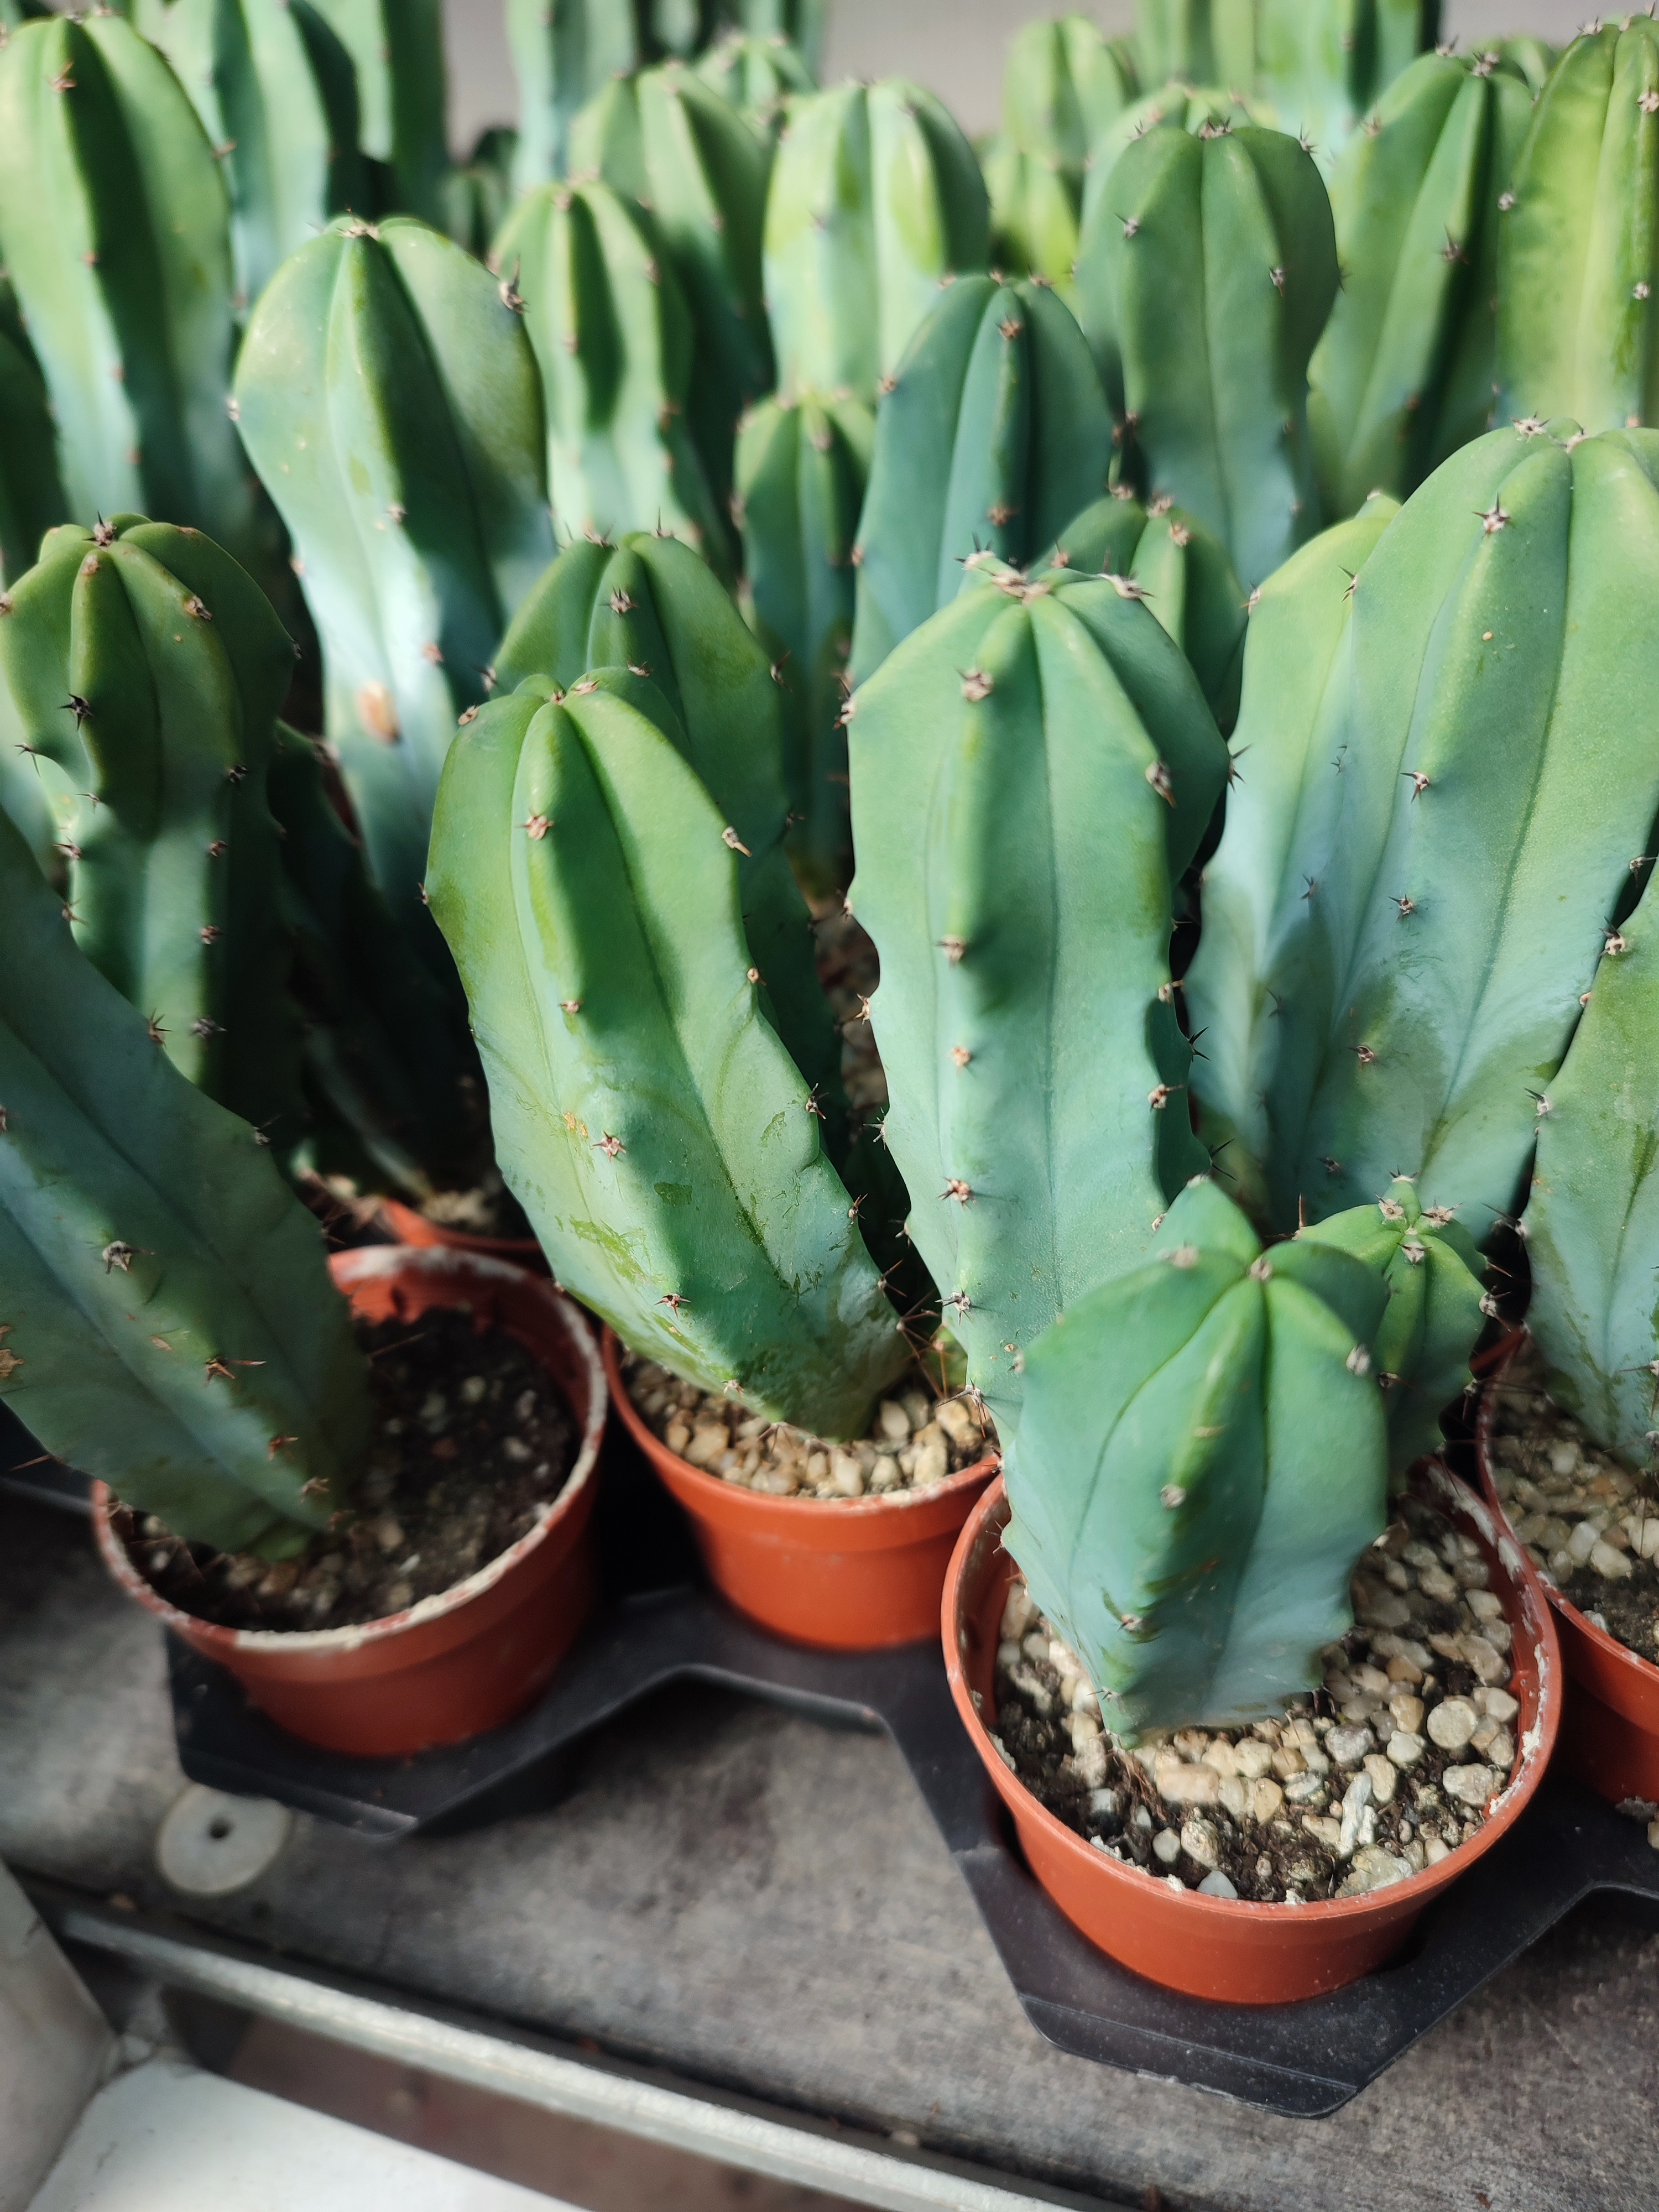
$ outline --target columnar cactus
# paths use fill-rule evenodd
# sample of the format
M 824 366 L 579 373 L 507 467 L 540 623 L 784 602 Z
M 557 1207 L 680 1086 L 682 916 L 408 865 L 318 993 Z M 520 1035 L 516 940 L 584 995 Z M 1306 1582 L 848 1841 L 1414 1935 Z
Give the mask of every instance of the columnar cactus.
M 653 232 L 686 299 L 695 335 L 688 398 L 688 420 L 718 501 L 731 495 L 735 425 L 742 412 L 773 386 L 773 364 L 762 283 L 761 248 L 769 156 L 767 149 L 731 106 L 690 70 L 674 63 L 611 84 L 574 119 L 570 134 L 572 171 L 593 173 L 651 216 Z M 628 520 L 641 525 L 649 518 L 637 513 Z
M 456 166 L 447 173 L 444 186 L 444 231 L 477 258 L 485 260 L 509 210 L 514 197 L 512 177 L 517 134 L 505 126 L 489 126 L 481 132 L 466 162 Z
M 1121 353 L 1125 420 L 1148 488 L 1191 512 L 1222 540 L 1247 586 L 1260 584 L 1317 526 L 1316 499 L 1307 428 L 1307 367 L 1338 289 L 1338 267 L 1328 198 L 1310 156 L 1290 137 L 1255 126 L 1197 137 L 1168 127 L 1150 131 L 1120 157 L 1093 218 L 1104 254 L 1079 258 L 1080 313 L 1095 337 L 1109 328 Z M 1097 285 L 1107 296 L 1098 309 L 1089 295 Z
M 789 99 L 816 88 L 812 71 L 800 52 L 782 35 L 757 37 L 733 32 L 713 46 L 696 64 L 698 76 L 742 115 L 769 151 L 782 127 Z
M 726 0 L 721 11 L 733 21 L 747 37 L 757 40 L 787 42 L 799 53 L 808 70 L 817 76 L 827 13 L 827 0 Z
M 737 831 L 684 758 L 666 702 L 651 680 L 614 668 L 561 690 L 543 676 L 481 710 L 451 751 L 435 822 L 430 881 L 433 906 L 465 981 L 489 1083 L 497 1159 L 562 1281 L 636 1349 L 758 1413 L 834 1437 L 860 1433 L 876 1393 L 902 1369 L 908 1351 L 840 1180 L 820 1147 L 814 1091 L 767 1016 L 766 988 L 744 932 Z
M 1013 39 L 1004 73 L 1002 133 L 985 160 L 996 257 L 1003 268 L 1042 275 L 1066 295 L 1077 252 L 1085 179 L 1100 135 L 1135 96 L 1136 79 L 1127 56 L 1107 41 L 1088 18 L 1074 15 L 1059 21 L 1029 23 Z
M 1659 929 L 1650 887 L 1631 918 L 1610 930 L 1572 1045 L 1540 1103 L 1536 1161 L 1523 1224 L 1534 1287 L 1527 1319 L 1545 1359 L 1550 1392 L 1581 1419 L 1592 1437 L 1635 1464 L 1654 1464 L 1659 1395 L 1659 1190 L 1653 1132 L 1659 1124 Z
M 1511 179 L 1500 246 L 1497 349 L 1498 420 L 1568 416 L 1589 432 L 1659 422 L 1659 312 L 1654 298 L 1659 265 L 1659 27 L 1645 16 L 1627 16 L 1575 39 L 1544 87 Z
M 804 883 L 819 896 L 844 886 L 850 872 L 850 820 L 844 709 L 856 601 L 854 550 L 875 436 L 874 411 L 857 398 L 768 400 L 752 412 L 740 429 L 737 454 L 737 508 L 744 544 L 745 587 L 757 633 L 769 656 L 784 704 L 792 854 Z
M 1376 489 L 1404 496 L 1446 456 L 1489 427 L 1493 401 L 1493 355 L 1502 199 L 1532 114 L 1533 94 L 1522 77 L 1486 52 L 1468 57 L 1424 54 L 1386 91 L 1370 126 L 1353 138 L 1337 163 L 1329 185 L 1344 283 L 1311 363 L 1310 418 L 1323 504 L 1332 516 L 1351 514 Z
M 881 401 L 860 537 L 853 676 L 860 684 L 906 635 L 958 592 L 967 561 L 981 551 L 1020 566 L 1042 553 L 1080 507 L 1104 490 L 1111 459 L 1111 422 L 1089 349 L 1069 310 L 1047 288 L 982 276 L 961 279 L 946 291 L 917 334 Z
M 52 403 L 69 517 L 90 526 L 100 514 L 143 510 L 201 528 L 264 578 L 270 562 L 248 471 L 225 407 L 232 347 L 232 273 L 226 184 L 201 125 L 166 60 L 120 17 L 98 14 L 82 22 L 59 17 L 26 25 L 0 51 L 0 248 Z
M 1206 1163 L 1186 1110 L 1190 1051 L 1176 1019 L 1170 964 L 1172 889 L 1205 834 L 1224 782 L 1226 756 L 1188 664 L 1143 604 L 1110 582 L 980 566 L 958 598 L 913 633 L 855 696 L 849 734 L 857 872 L 849 900 L 880 955 L 882 984 L 869 1003 L 893 1101 L 884 1133 L 913 1198 L 908 1232 L 945 1297 L 945 1321 L 966 1349 L 969 1376 L 1005 1425 L 1018 1413 L 1022 1351 L 1083 1292 L 1146 1252 L 1169 1194 Z
M 58 467 L 58 436 L 43 377 L 9 285 L 0 280 L 0 586 L 33 566 L 44 532 L 66 518 L 69 510 Z
M 520 203 L 495 244 L 505 290 L 520 298 L 542 383 L 547 428 L 547 475 L 555 523 L 563 535 L 609 535 L 655 526 L 683 537 L 723 570 L 730 565 L 726 527 L 687 424 L 695 349 L 693 325 L 683 290 L 647 218 L 609 186 L 594 182 L 543 187 Z
M 314 1221 L 288 1190 L 253 1130 L 194 1088 L 149 1039 L 146 1020 L 76 950 L 61 905 L 8 821 L 0 820 L 0 1392 L 48 1450 L 195 1542 L 278 1556 L 300 1549 L 341 1505 L 369 1433 L 368 1371 L 353 1343 L 346 1305 L 331 1287 Z
M 1231 730 L 1238 711 L 1247 619 L 1246 600 L 1224 547 L 1196 519 L 1164 501 L 1151 513 L 1121 488 L 1082 510 L 1062 531 L 1049 561 L 1077 574 L 1108 574 L 1138 585 L 1157 620 L 1185 653 L 1223 734 Z
M 416 222 L 398 218 L 377 228 L 344 219 L 288 260 L 255 309 L 238 365 L 236 393 L 241 434 L 287 525 L 325 659 L 327 736 L 337 747 L 377 880 L 399 920 L 447 965 L 422 918 L 421 886 L 437 780 L 459 711 L 485 696 L 487 671 L 508 616 L 541 572 L 553 549 L 544 498 L 543 420 L 535 361 L 510 293 L 458 246 Z
M 873 400 L 881 378 L 892 373 L 945 282 L 985 268 L 988 249 L 988 201 L 974 150 L 939 101 L 915 85 L 896 79 L 823 92 L 793 102 L 771 175 L 764 237 L 765 289 L 782 392 L 850 390 Z
M 441 220 L 443 181 L 449 164 L 447 125 L 447 92 L 441 0 L 309 0 L 345 46 L 355 68 L 361 118 L 361 143 L 363 153 L 388 167 L 397 210 L 435 223 Z
M 752 963 L 763 975 L 771 1018 L 823 1109 L 822 1135 L 837 1166 L 846 1148 L 846 1109 L 841 1094 L 839 1041 L 817 979 L 809 918 L 783 850 L 787 811 L 782 696 L 761 647 L 708 568 L 687 546 L 671 539 L 638 532 L 615 546 L 580 540 L 562 552 L 522 605 L 496 656 L 496 676 L 507 689 L 538 676 L 567 692 L 592 668 L 619 668 L 648 678 L 667 703 L 667 729 L 732 834 Z
M 1645 701 L 1659 678 L 1659 433 L 1553 434 L 1530 423 L 1490 434 L 1443 463 L 1363 560 L 1324 541 L 1267 588 L 1247 647 L 1237 802 L 1206 882 L 1206 936 L 1186 982 L 1192 1020 L 1209 1029 L 1194 1084 L 1235 1144 L 1225 1161 L 1240 1179 L 1264 1179 L 1267 1217 L 1282 1228 L 1376 1197 L 1398 1172 L 1413 1175 L 1424 1209 L 1451 1209 L 1480 1238 L 1518 1200 L 1544 1099 L 1569 1042 L 1638 841 L 1659 809 L 1659 771 Z M 1231 1010 L 1242 1030 L 1219 1040 L 1212 1018 Z M 1340 599 L 1352 587 L 1352 611 L 1340 641 Z
M 338 210 L 366 208 L 367 177 L 358 149 L 359 117 L 355 69 L 345 47 L 311 0 L 137 0 L 136 26 L 169 58 L 222 164 L 228 187 L 238 306 L 245 313 L 283 258 L 311 239 Z
M 40 564 L 10 586 L 0 626 L 0 663 L 31 755 L 60 799 L 67 906 L 81 949 L 143 1017 L 166 1055 L 200 1089 L 289 1146 L 298 1132 L 298 1032 L 285 994 L 289 952 L 278 914 L 279 839 L 265 793 L 276 715 L 293 672 L 293 647 L 263 594 L 228 556 L 198 533 L 120 515 L 89 532 L 66 525 L 47 534 Z
M 1151 86 L 1178 82 L 1222 87 L 1249 92 L 1255 82 L 1257 20 L 1261 0 L 1137 0 L 1134 51 L 1141 82 Z
M 641 59 L 635 5 L 616 5 L 614 0 L 507 0 L 507 28 L 520 99 L 514 179 L 523 193 L 565 173 L 570 124 L 586 102 L 614 76 L 629 75 Z
M 1394 79 L 1420 53 L 1437 46 L 1441 10 L 1439 0 L 1258 0 L 1258 88 L 1277 111 L 1279 126 L 1306 139 L 1327 173 L 1356 129 Z
M 1370 1370 L 1387 1291 L 1380 1273 L 1349 1254 L 1305 1238 L 1263 1249 L 1244 1217 L 1211 1181 L 1199 1178 L 1175 1199 L 1146 1261 L 1099 1285 L 1030 1346 L 1021 1424 L 1005 1455 L 1012 1518 L 1003 1538 L 1039 1606 L 1077 1653 L 1115 1731 L 1234 1723 L 1274 1712 L 1321 1681 L 1321 1652 L 1353 1625 L 1348 1584 L 1356 1558 L 1386 1527 L 1388 1453 L 1382 1402 Z
M 1412 1177 L 1398 1177 L 1375 1204 L 1334 1215 L 1302 1232 L 1304 1242 L 1345 1249 L 1384 1278 L 1389 1302 L 1370 1341 L 1371 1365 L 1384 1391 L 1392 1475 L 1401 1478 L 1415 1460 L 1442 1448 L 1438 1413 L 1471 1383 L 1469 1359 L 1490 1308 L 1480 1282 L 1485 1264 L 1467 1227 L 1438 1210 L 1423 1211 Z

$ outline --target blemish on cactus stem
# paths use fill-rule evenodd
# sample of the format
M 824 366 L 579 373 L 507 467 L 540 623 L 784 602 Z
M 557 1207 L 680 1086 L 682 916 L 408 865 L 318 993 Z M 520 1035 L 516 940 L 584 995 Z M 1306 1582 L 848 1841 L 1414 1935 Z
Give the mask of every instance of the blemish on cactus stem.
M 610 1158 L 613 1159 L 623 1153 L 626 1148 L 621 1140 L 610 1132 L 605 1132 L 600 1140 L 593 1140 L 592 1148 L 600 1150 Z
M 465 727 L 470 726 L 477 718 L 479 709 L 475 704 L 464 710 L 458 719 L 458 727 Z
M 971 670 L 964 673 L 962 683 L 962 696 L 971 703 L 979 703 L 990 695 L 994 688 L 994 680 L 988 673 L 979 670 Z
M 573 1016 L 581 1012 L 582 1002 L 579 998 L 559 1001 L 562 1012 Z
M 971 1062 L 973 1056 L 970 1051 L 964 1047 L 959 1045 L 953 1048 L 951 1054 L 951 1060 L 958 1072 L 964 1070 Z
M 1271 1263 L 1265 1255 L 1253 1261 L 1249 1270 L 1249 1279 L 1264 1284 L 1273 1279 L 1273 1270 Z
M 1165 1255 L 1170 1265 L 1180 1270 L 1189 1270 L 1198 1264 L 1200 1255 L 1197 1248 L 1190 1244 L 1183 1244 L 1173 1249 Z
M 1363 1344 L 1356 1344 L 1347 1356 L 1345 1364 L 1348 1370 L 1358 1376 L 1363 1377 L 1370 1372 L 1372 1363 L 1369 1348 Z
M 763 981 L 760 969 L 752 966 L 746 970 L 746 980 L 752 985 L 760 985 Z
M 1165 1510 L 1176 1510 L 1186 1502 L 1188 1492 L 1180 1485 L 1170 1484 L 1164 1486 L 1159 1492 L 1160 1504 Z

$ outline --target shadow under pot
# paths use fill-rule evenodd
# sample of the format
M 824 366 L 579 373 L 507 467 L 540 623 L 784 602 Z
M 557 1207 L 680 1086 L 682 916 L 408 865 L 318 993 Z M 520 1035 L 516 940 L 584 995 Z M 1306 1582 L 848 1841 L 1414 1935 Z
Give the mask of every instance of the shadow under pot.
M 766 1494 L 702 1469 L 676 1452 L 653 1429 L 629 1394 L 622 1346 L 608 1328 L 604 1335 L 605 1372 L 615 1403 L 637 1445 L 689 1516 L 708 1574 L 717 1589 L 739 1613 L 778 1636 L 816 1649 L 853 1651 L 884 1649 L 930 1638 L 937 1632 L 939 1600 L 953 1547 L 969 1513 L 1000 1463 L 995 1449 L 928 1486 L 838 1498 Z
M 453 1586 L 363 1624 L 315 1629 L 228 1627 L 197 1616 L 161 1594 L 141 1568 L 146 1541 L 103 1483 L 94 1488 L 94 1525 L 101 1557 L 124 1589 L 191 1648 L 232 1673 L 252 1703 L 289 1733 L 310 1743 L 360 1757 L 398 1757 L 467 1738 L 507 1722 L 544 1690 L 593 1607 L 597 1582 L 589 1529 L 607 1401 L 603 1368 L 581 1312 L 549 1283 L 495 1259 L 447 1249 L 380 1246 L 341 1252 L 329 1261 L 334 1279 L 363 1322 L 413 1323 L 434 1310 L 470 1310 L 477 1329 L 513 1338 L 549 1376 L 574 1423 L 570 1466 L 556 1496 L 519 1538 Z
M 1157 1984 L 1218 2002 L 1264 2005 L 1299 2000 L 1340 1987 L 1382 1966 L 1404 1945 L 1423 1910 L 1499 1840 L 1520 1816 L 1541 1780 L 1555 1741 L 1561 1702 L 1560 1663 L 1548 1606 L 1535 1572 L 1498 1534 L 1484 1504 L 1436 1462 L 1419 1463 L 1410 1486 L 1459 1536 L 1472 1539 L 1511 1632 L 1515 1762 L 1475 1834 L 1429 1866 L 1358 1894 L 1295 1902 L 1255 1902 L 1192 1888 L 1154 1861 L 1149 1871 L 1112 1855 L 1051 1812 L 1014 1772 L 985 1717 L 998 1721 L 996 1674 L 1006 1610 L 1018 1571 L 1000 1543 L 1010 1510 L 1000 1480 L 981 1498 L 963 1529 L 950 1568 L 941 1619 L 948 1676 L 958 1711 L 993 1786 L 1007 1809 L 1029 1870 L 1063 1915 L 1103 1952 Z
M 1659 1804 L 1659 1668 L 1592 1616 L 1599 1608 L 1578 1603 L 1547 1576 L 1541 1581 L 1557 1625 L 1567 1683 L 1560 1757 L 1568 1771 L 1615 1806 Z M 1575 1486 L 1571 1462 L 1580 1456 L 1571 1441 L 1559 1471 L 1548 1455 L 1563 1438 L 1562 1415 L 1546 1397 L 1541 1375 L 1534 1371 L 1532 1339 L 1524 1329 L 1500 1346 L 1482 1395 L 1476 1428 L 1478 1479 L 1508 1538 L 1521 1550 L 1537 1522 L 1516 1494 L 1516 1483 L 1538 1476 L 1555 1493 Z M 1656 1531 L 1645 1540 L 1659 1551 L 1659 1506 L 1638 1516 L 1638 1541 L 1617 1552 L 1626 1571 L 1606 1578 L 1609 1602 L 1622 1607 L 1645 1588 L 1654 1594 L 1650 1617 L 1659 1620 L 1659 1565 L 1640 1539 L 1644 1524 Z M 1619 1527 L 1625 1500 L 1605 1500 L 1588 1493 L 1577 1507 L 1552 1495 L 1541 1519 L 1564 1521 L 1572 1533 L 1586 1526 L 1586 1512 Z M 1582 1544 L 1567 1577 L 1580 1599 L 1592 1594 L 1596 1578 L 1595 1546 Z M 1586 1471 L 1584 1488 L 1598 1478 L 1593 1464 Z M 1622 1469 L 1638 1504 L 1642 1493 Z

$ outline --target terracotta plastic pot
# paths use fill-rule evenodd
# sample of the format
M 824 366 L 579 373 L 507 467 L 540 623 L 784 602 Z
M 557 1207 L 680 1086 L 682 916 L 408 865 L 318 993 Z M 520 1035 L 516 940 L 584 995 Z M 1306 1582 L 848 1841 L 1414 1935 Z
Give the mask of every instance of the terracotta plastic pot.
M 940 1594 L 956 1540 L 973 1504 L 1000 1463 L 994 1455 L 929 1489 L 840 1501 L 767 1496 L 714 1477 L 673 1454 L 649 1428 L 631 1401 L 621 1370 L 619 1341 L 606 1329 L 603 1352 L 612 1398 L 636 1443 L 688 1515 L 708 1572 L 718 1589 L 738 1610 L 776 1635 L 814 1648 L 843 1650 L 878 1650 L 931 1638 L 936 1632 Z
M 591 1333 L 580 1310 L 548 1283 L 494 1259 L 447 1250 L 385 1246 L 345 1251 L 331 1259 L 331 1273 L 358 1313 L 371 1320 L 415 1319 L 427 1310 L 468 1304 L 481 1322 L 515 1338 L 545 1366 L 572 1410 L 580 1431 L 578 1454 L 562 1490 L 530 1532 L 463 1582 L 402 1612 L 362 1626 L 313 1632 L 233 1630 L 197 1619 L 167 1602 L 131 1564 L 106 1486 L 94 1485 L 94 1521 L 101 1556 L 124 1589 L 191 1647 L 234 1674 L 252 1702 L 290 1733 L 318 1746 L 361 1756 L 401 1756 L 473 1735 L 511 1718 L 544 1687 L 592 1608 L 596 1581 L 588 1532 L 607 1402 L 604 1376 Z
M 992 1783 L 1010 1812 L 1029 1869 L 1055 1905 L 1100 1949 L 1154 1982 L 1202 1997 L 1259 2006 L 1301 1999 L 1345 1985 L 1382 1965 L 1401 1947 L 1424 1908 L 1511 1828 L 1540 1782 L 1555 1740 L 1561 1700 L 1561 1665 L 1540 1580 L 1474 1494 L 1431 1462 L 1416 1471 L 1415 1486 L 1480 1545 L 1513 1633 L 1519 1753 L 1513 1774 L 1475 1839 L 1407 1881 L 1359 1897 L 1291 1905 L 1219 1899 L 1181 1889 L 1099 1850 L 1046 1810 L 1004 1763 L 980 1716 L 994 1711 L 994 1675 L 1003 1608 L 1016 1568 L 1000 1542 L 1010 1513 L 1000 1480 L 979 1502 L 962 1534 L 947 1578 L 942 1619 L 947 1671 L 958 1710 Z
M 1566 1769 L 1615 1805 L 1632 1800 L 1659 1803 L 1659 1668 L 1596 1626 L 1551 1583 L 1542 1583 L 1556 1620 L 1566 1680 L 1566 1698 L 1559 1755 Z M 1491 1451 L 1498 1390 L 1526 1339 L 1522 1330 L 1502 1345 L 1482 1398 L 1476 1426 L 1477 1467 L 1483 1491 L 1508 1534 L 1510 1522 L 1494 1482 Z
M 472 1235 L 435 1223 L 420 1212 L 390 1198 L 380 1205 L 380 1215 L 388 1232 L 401 1244 L 417 1249 L 441 1249 L 499 1259 L 544 1276 L 551 1272 L 536 1238 L 500 1238 Z

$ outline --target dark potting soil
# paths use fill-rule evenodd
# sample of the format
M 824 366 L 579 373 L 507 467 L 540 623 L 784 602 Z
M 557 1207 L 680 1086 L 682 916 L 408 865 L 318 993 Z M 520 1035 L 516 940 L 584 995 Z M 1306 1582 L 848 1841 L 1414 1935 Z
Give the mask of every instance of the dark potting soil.
M 464 1580 L 526 1534 L 562 1489 L 579 1450 L 576 1425 L 544 1367 L 513 1338 L 497 1330 L 478 1331 L 467 1309 L 430 1310 L 417 1320 L 356 1324 L 357 1340 L 369 1358 L 376 1418 L 374 1440 L 353 1507 L 301 1558 L 279 1563 L 184 1544 L 152 1516 L 124 1532 L 130 1558 L 160 1595 L 182 1610 L 225 1627 L 312 1631 L 358 1626 L 398 1613 Z
M 1254 1902 L 1308 1902 L 1389 1887 L 1474 1838 L 1517 1762 L 1518 1703 L 1508 1688 L 1507 1630 L 1470 1606 L 1487 1581 L 1484 1560 L 1433 1509 L 1413 1498 L 1355 1571 L 1355 1629 L 1324 1654 L 1326 1686 L 1274 1718 L 1243 1726 L 1151 1732 L 1131 1751 L 1103 1735 L 1078 1663 L 1016 1583 L 1005 1617 L 996 1675 L 996 1738 L 1012 1769 L 1051 1814 L 1101 1849 L 1158 1878 Z

